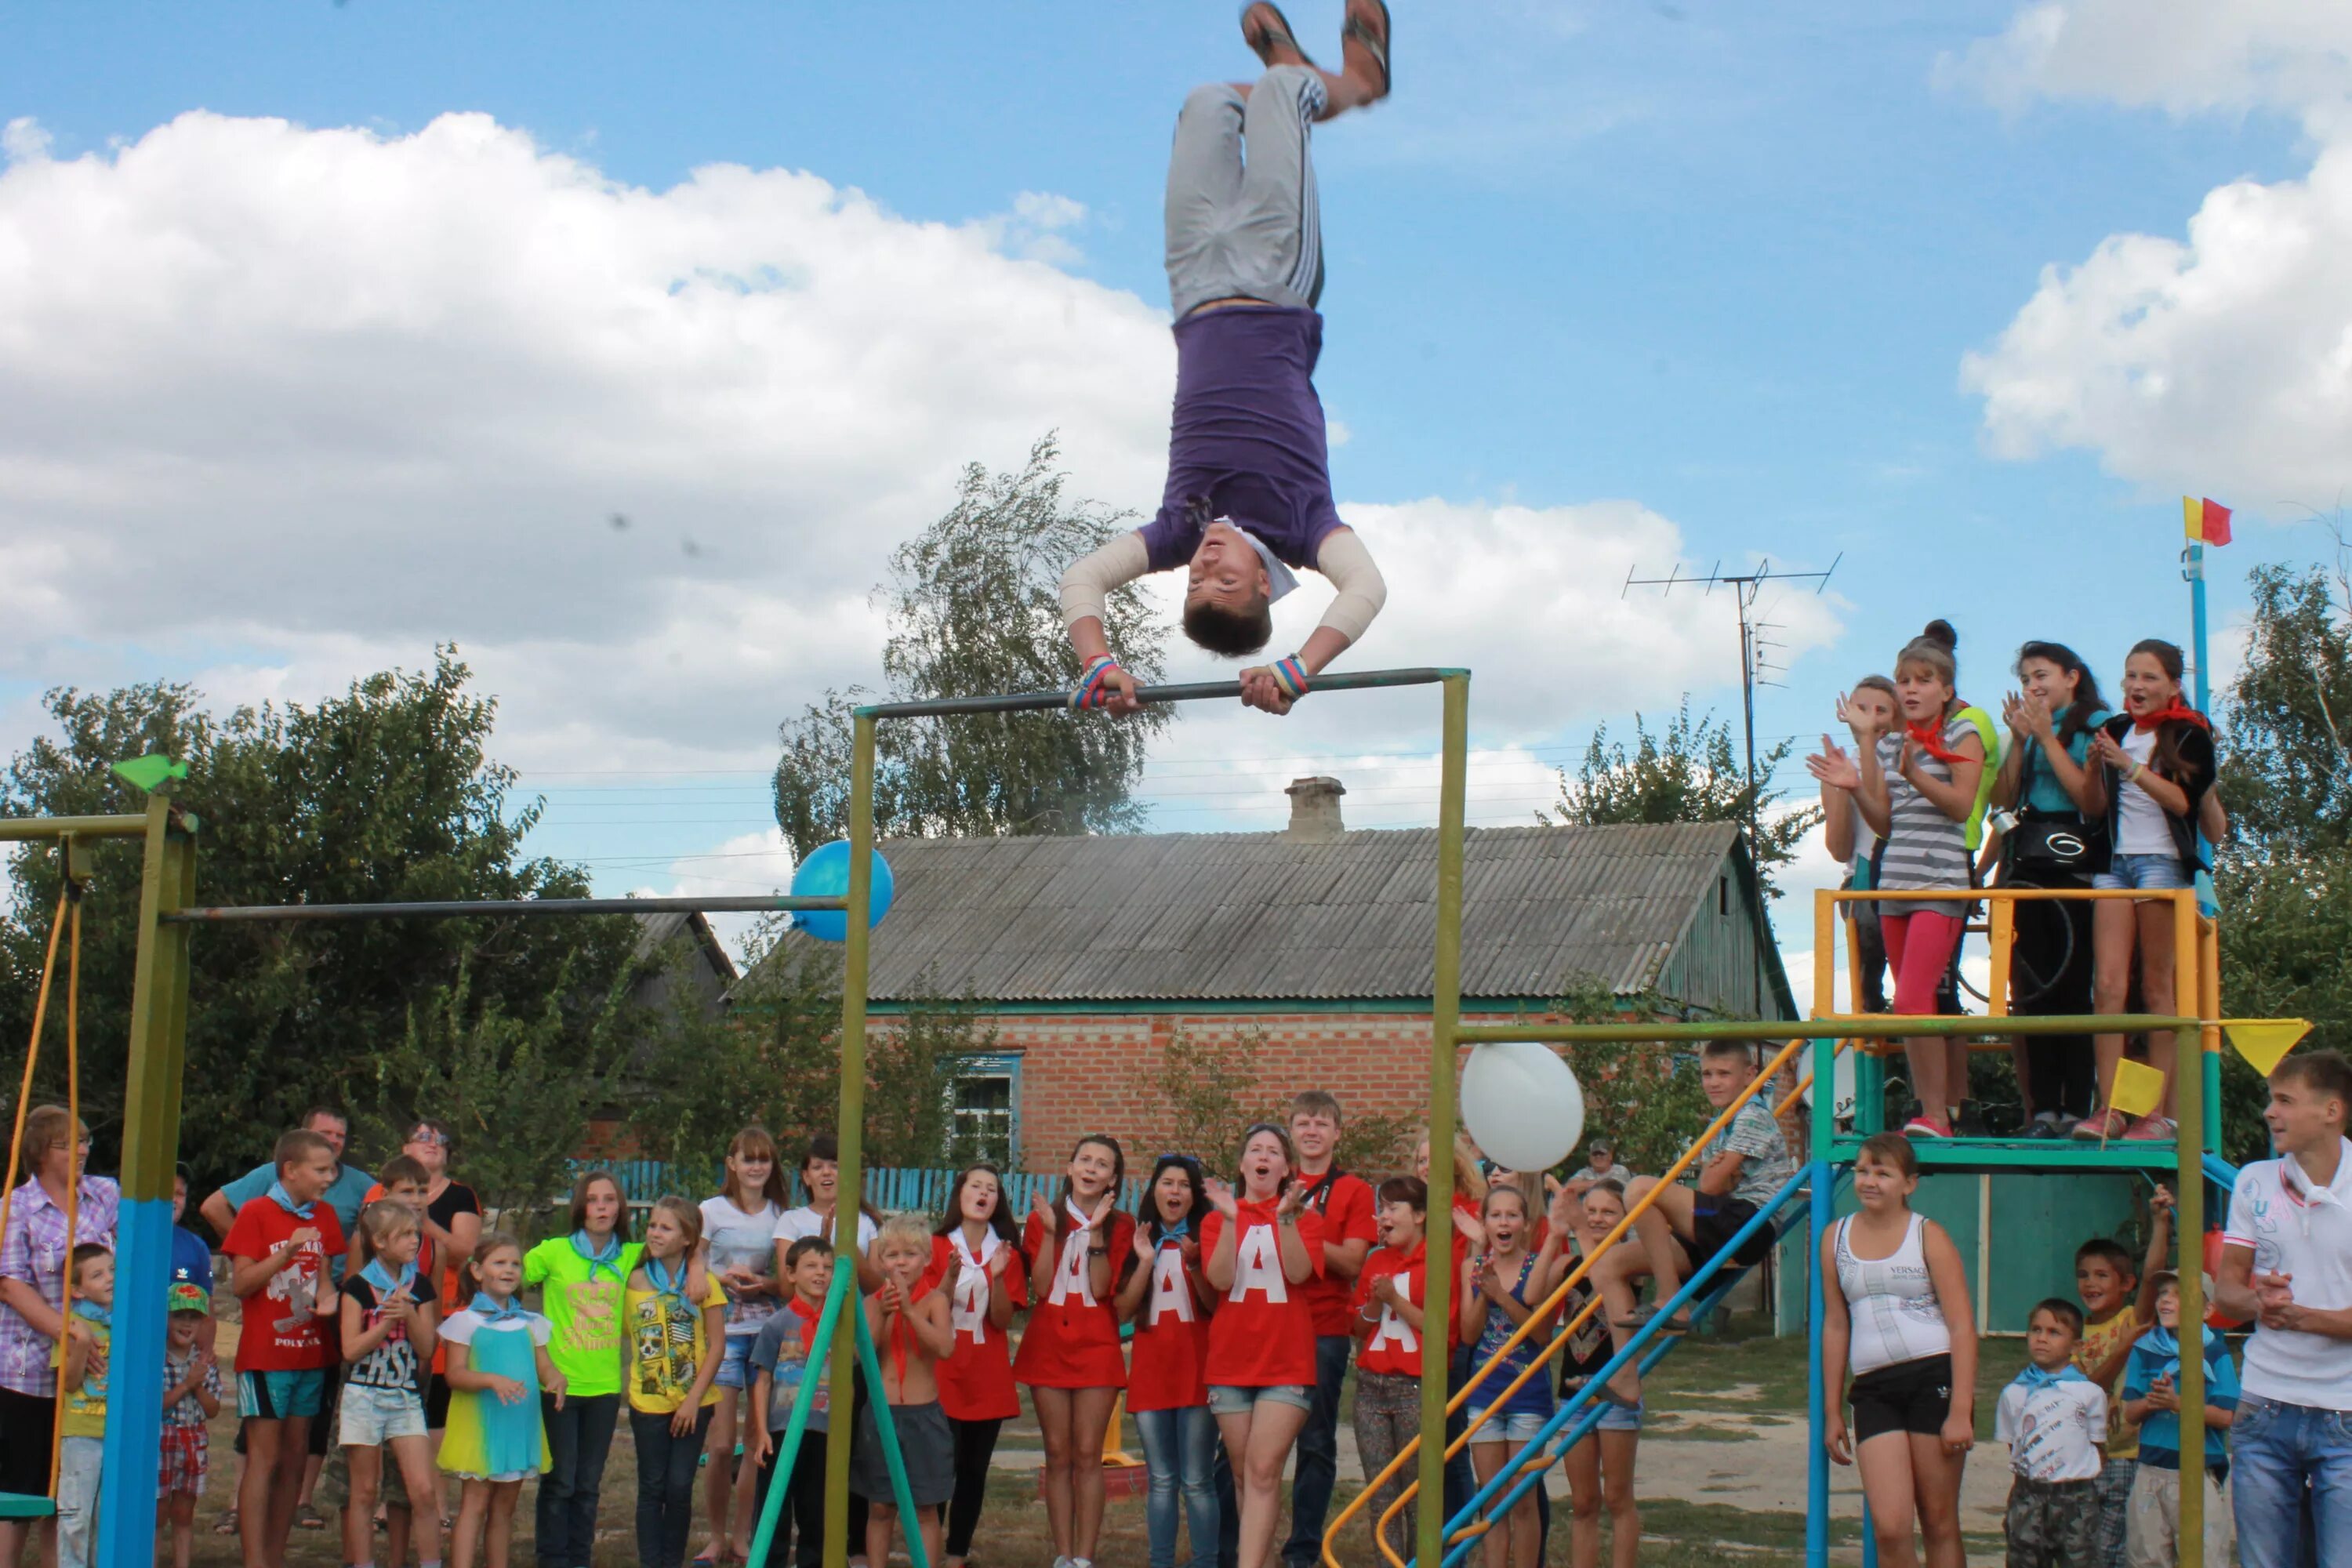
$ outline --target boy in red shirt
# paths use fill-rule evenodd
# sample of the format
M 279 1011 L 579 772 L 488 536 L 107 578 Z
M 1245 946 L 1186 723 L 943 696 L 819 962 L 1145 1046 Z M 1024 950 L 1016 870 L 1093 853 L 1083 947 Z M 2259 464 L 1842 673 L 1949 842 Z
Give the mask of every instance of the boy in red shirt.
M 244 1306 L 236 1360 L 239 1415 L 246 1422 L 247 1458 L 238 1496 L 241 1545 L 247 1568 L 281 1568 L 302 1481 L 311 1422 L 320 1415 L 328 1371 L 339 1358 L 325 1331 L 340 1307 L 327 1263 L 346 1249 L 336 1212 L 320 1201 L 337 1177 L 336 1148 L 318 1132 L 299 1130 L 281 1136 L 273 1155 L 277 1177 L 267 1194 L 244 1205 L 227 1233 L 223 1250 L 233 1260 L 232 1289 Z
M 1365 1260 L 1352 1300 L 1351 1323 L 1359 1345 L 1354 1426 L 1366 1483 L 1370 1485 L 1419 1433 L 1422 1342 L 1427 1298 L 1425 1226 L 1428 1188 L 1420 1178 L 1401 1175 L 1383 1182 L 1377 1192 L 1380 1247 Z M 1402 1492 L 1402 1476 L 1381 1486 L 1370 1507 L 1376 1522 Z M 1401 1518 L 1402 1537 L 1391 1542 L 1408 1556 L 1415 1541 L 1415 1513 L 1409 1506 Z M 1459 1340 L 1454 1314 L 1444 1314 L 1449 1348 Z
M 1298 1157 L 1297 1181 L 1303 1185 L 1303 1207 L 1322 1218 L 1324 1245 L 1322 1274 L 1300 1287 L 1313 1310 L 1317 1345 L 1316 1401 L 1298 1439 L 1291 1503 L 1291 1531 L 1281 1555 L 1294 1568 L 1309 1568 L 1319 1560 L 1323 1531 L 1337 1472 L 1337 1424 L 1353 1337 L 1350 1299 L 1357 1277 L 1376 1237 L 1373 1189 L 1362 1178 L 1339 1169 L 1334 1155 L 1343 1122 L 1339 1101 L 1329 1092 L 1314 1089 L 1297 1095 L 1289 1108 L 1288 1129 Z

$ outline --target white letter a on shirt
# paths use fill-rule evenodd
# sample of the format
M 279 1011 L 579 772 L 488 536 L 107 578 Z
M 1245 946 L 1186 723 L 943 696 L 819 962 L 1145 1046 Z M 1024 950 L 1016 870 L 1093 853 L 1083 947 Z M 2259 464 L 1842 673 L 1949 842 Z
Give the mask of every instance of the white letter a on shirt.
M 1238 1244 L 1234 1278 L 1229 1295 L 1230 1301 L 1241 1302 L 1252 1289 L 1263 1290 L 1266 1301 L 1278 1304 L 1287 1303 L 1286 1282 L 1281 1268 L 1277 1238 L 1274 1226 L 1259 1225 L 1243 1232 Z

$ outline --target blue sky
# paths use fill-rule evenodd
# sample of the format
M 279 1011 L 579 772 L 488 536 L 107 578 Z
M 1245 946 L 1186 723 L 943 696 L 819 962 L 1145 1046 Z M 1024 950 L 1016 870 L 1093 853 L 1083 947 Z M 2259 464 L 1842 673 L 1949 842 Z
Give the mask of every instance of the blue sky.
M 2279 71 L 2207 96 L 2121 46 L 2099 0 L 2074 0 L 2077 54 L 2004 55 L 2019 10 L 2005 4 L 1654 4 L 1399 6 L 1395 100 L 1319 135 L 1329 276 L 1322 387 L 1342 503 L 1574 509 L 1619 500 L 1672 524 L 1633 540 L 1583 590 L 1606 601 L 1624 566 L 1839 566 L 1830 601 L 1764 605 L 1804 617 L 1790 668 L 1759 702 L 1766 736 L 1817 732 L 1834 689 L 1875 668 L 1931 614 L 1960 626 L 1965 690 L 1992 700 L 2004 653 L 2027 636 L 2067 638 L 2111 674 L 2138 636 L 2187 637 L 2176 497 L 2195 488 L 2241 507 L 2242 539 L 2212 563 L 2217 627 L 2242 608 L 2245 568 L 2321 553 L 2294 504 L 2333 505 L 2329 462 L 2282 462 L 2255 428 L 2193 461 L 2163 427 L 2195 408 L 2116 416 L 2092 382 L 2134 372 L 2068 344 L 2129 338 L 2146 301 L 2048 297 L 2083 330 L 1995 353 L 2053 268 L 2075 268 L 2118 235 L 2182 240 L 2209 195 L 2237 182 L 2287 194 L 2337 142 L 2313 105 L 2343 94 Z M 468 6 L 353 3 L 213 8 L 1 6 L 0 119 L 37 126 L 43 161 L 107 160 L 193 109 L 406 139 L 450 111 L 475 111 L 625 188 L 664 194 L 709 164 L 808 171 L 912 227 L 946 225 L 1102 287 L 1108 310 L 1164 310 L 1157 206 L 1170 120 L 1188 84 L 1248 70 L 1230 5 Z M 631 887 L 762 826 L 761 754 L 775 722 L 856 658 L 764 684 L 677 758 L 534 709 L 526 782 L 557 793 L 542 844 Z M 1571 755 L 1597 721 L 1629 729 L 1632 707 L 1738 707 L 1728 605 L 1677 595 L 1633 610 L 1687 653 L 1660 682 L 1618 682 L 1583 643 L 1482 632 L 1525 611 L 1507 560 L 1461 582 L 1445 661 L 1510 668 L 1478 731 L 1498 751 L 1485 819 L 1519 821 L 1544 788 L 1539 764 Z M 298 611 L 323 562 L 289 568 L 265 602 L 135 641 L 70 618 L 0 646 L 0 700 L 16 737 L 40 687 L 168 674 L 205 678 L 241 694 L 306 696 L 382 651 L 421 664 L 436 637 L 499 643 L 495 608 L 462 604 L 437 624 L 431 600 L 358 645 L 320 644 L 337 617 Z M 1410 713 L 1380 714 L 1375 746 L 1342 729 L 1200 727 L 1148 780 L 1171 828 L 1269 822 L 1274 773 L 1418 749 Z M 1108 460 L 1084 431 L 1070 437 L 1082 489 L 1117 505 L 1150 503 L 1149 451 Z M 1425 816 L 1426 774 L 1361 765 L 1355 821 Z M 845 584 L 878 579 L 886 549 L 824 522 L 806 548 Z M 1085 424 L 1085 393 L 1046 389 L 1023 405 L 1037 426 Z M 1287 5 L 1307 46 L 1335 58 L 1336 3 Z M 1010 464 L 1019 448 L 995 430 L 926 460 Z M 2020 415 L 2011 457 L 1988 427 L 1988 390 Z M 1136 359 L 1139 407 L 1165 401 L 1164 364 Z M 16 469 L 19 515 L 68 515 Z M 1969 353 L 1994 353 L 1990 382 L 1963 385 Z M 1575 551 L 1534 569 L 1580 575 Z M 1400 662 L 1375 634 L 1360 662 Z M 893 517 L 919 525 L 920 488 Z M 10 396 L 48 389 L 26 372 Z

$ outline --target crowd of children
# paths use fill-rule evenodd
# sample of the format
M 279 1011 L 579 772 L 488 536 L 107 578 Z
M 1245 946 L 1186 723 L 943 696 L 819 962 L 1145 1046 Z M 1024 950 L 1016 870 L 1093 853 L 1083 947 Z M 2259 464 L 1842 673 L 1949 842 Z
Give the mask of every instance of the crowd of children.
M 1126 1155 L 1107 1134 L 1077 1143 L 1058 1192 L 1015 1226 L 1003 1174 L 984 1163 L 960 1173 L 940 1218 L 860 1215 L 849 1267 L 882 1369 L 836 1437 L 814 1337 L 836 1268 L 833 1148 L 815 1138 L 799 1164 L 811 1203 L 786 1209 L 771 1137 L 748 1128 L 732 1143 L 720 1195 L 654 1203 L 636 1240 L 618 1180 L 593 1170 L 577 1182 L 561 1232 L 528 1249 L 499 1231 L 428 1256 L 427 1173 L 394 1160 L 345 1247 L 331 1205 L 341 1151 L 309 1127 L 278 1140 L 268 1189 L 236 1212 L 223 1248 L 242 1312 L 235 1391 L 248 1450 L 240 1522 L 252 1568 L 280 1568 L 309 1439 L 335 1367 L 335 1445 L 348 1471 L 343 1559 L 373 1568 L 377 1503 L 397 1508 L 404 1553 L 438 1568 L 445 1477 L 457 1483 L 449 1559 L 505 1568 L 524 1483 L 534 1480 L 541 1563 L 586 1568 L 617 1413 L 628 1412 L 637 1467 L 637 1560 L 681 1568 L 695 1530 L 697 1470 L 708 1467 L 706 1563 L 740 1559 L 755 1511 L 785 1488 L 766 1568 L 822 1561 L 827 1447 L 849 1442 L 854 1550 L 882 1564 L 903 1530 L 950 1564 L 973 1553 L 995 1440 L 1026 1384 L 1046 1444 L 1045 1492 L 1057 1563 L 1090 1563 L 1102 1531 L 1101 1446 L 1111 1404 L 1123 1391 L 1146 1452 L 1150 1563 L 1248 1564 L 1285 1562 L 1283 1479 L 1355 1363 L 1354 1428 L 1368 1484 L 1418 1435 L 1422 1340 L 1444 1326 L 1458 1381 L 1471 1359 L 1491 1365 L 1463 1412 L 1474 1485 L 1512 1471 L 1563 1398 L 1591 1400 L 1598 1423 L 1565 1457 L 1573 1568 L 1598 1568 L 1606 1516 L 1614 1568 L 1640 1560 L 1633 1469 L 1643 1412 L 1639 1379 L 1615 1354 L 1642 1327 L 1683 1331 L 1633 1294 L 1646 1273 L 1664 1301 L 1696 1264 L 1740 1242 L 1796 1172 L 1747 1047 L 1715 1044 L 1701 1054 L 1701 1086 L 1718 1110 L 1748 1096 L 1701 1154 L 1692 1188 L 1590 1165 L 1566 1180 L 1486 1168 L 1457 1141 L 1456 1298 L 1432 1317 L 1426 1251 L 1428 1143 L 1414 1173 L 1371 1184 L 1336 1166 L 1339 1105 L 1319 1090 L 1299 1094 L 1286 1122 L 1251 1125 L 1230 1154 L 1231 1184 L 1190 1154 L 1160 1155 L 1133 1215 L 1118 1207 Z M 2143 1256 L 2096 1237 L 2077 1251 L 2074 1299 L 2046 1299 L 2031 1314 L 2024 1368 L 2000 1395 L 1993 1426 L 2015 1472 L 2005 1521 L 2010 1563 L 2034 1568 L 2154 1568 L 2179 1561 L 2184 1358 L 2202 1366 L 2204 1561 L 2294 1568 L 2302 1541 L 2341 1541 L 2352 1394 L 2352 1068 L 2330 1052 L 2303 1052 L 2275 1069 L 2268 1118 L 2279 1156 L 2241 1173 L 2209 1300 L 2252 1325 L 2243 1381 L 2221 1331 L 2181 1322 L 2168 1190 L 2155 1189 Z M 1853 1164 L 1854 1210 L 1822 1238 L 1826 1437 L 1833 1460 L 1858 1466 L 1882 1563 L 1960 1565 L 1960 1475 L 1975 1439 L 1979 1337 L 1969 1279 L 1950 1236 L 1911 1207 L 1920 1174 L 1912 1138 L 1890 1131 L 1865 1140 Z M 84 1150 L 60 1111 L 34 1111 L 35 1176 L 11 1196 L 0 1325 L 45 1331 L 15 1303 L 52 1284 L 47 1354 L 58 1381 L 58 1554 L 71 1568 L 91 1561 L 112 1349 L 111 1184 L 83 1176 L 76 1242 L 47 1211 Z M 211 1353 L 210 1257 L 170 1280 L 156 1507 L 160 1538 L 184 1565 L 225 1384 Z M 1540 1563 L 1549 1516 L 1540 1488 L 1495 1519 L 1479 1547 L 1489 1568 Z M 1330 1493 L 1308 1498 L 1303 1466 L 1288 1497 L 1293 1537 L 1318 1552 Z M 1414 1516 L 1396 1477 L 1370 1500 L 1392 1546 L 1410 1552 Z M 713 1440 L 729 1393 L 743 1399 L 740 1510 L 735 1446 Z M 902 1517 L 877 1419 L 887 1406 L 912 1518 Z M 1328 1336 L 1313 1286 L 1337 1279 L 1339 1312 Z M 804 1400 L 802 1442 L 783 1474 L 782 1439 Z M 1556 1377 L 1538 1362 L 1564 1323 Z M 445 1388 L 437 1445 L 427 1411 Z M 0 1458 L 25 1458 L 13 1427 Z

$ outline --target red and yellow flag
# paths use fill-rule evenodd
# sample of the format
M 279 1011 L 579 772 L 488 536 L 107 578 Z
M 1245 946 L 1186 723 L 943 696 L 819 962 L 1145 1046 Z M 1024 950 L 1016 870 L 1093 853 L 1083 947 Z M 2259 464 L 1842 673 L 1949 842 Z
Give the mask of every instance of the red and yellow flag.
M 2183 496 L 2183 503 L 2186 537 L 2191 542 L 2216 546 L 2227 545 L 2231 540 L 2231 509 L 2208 499 Z

